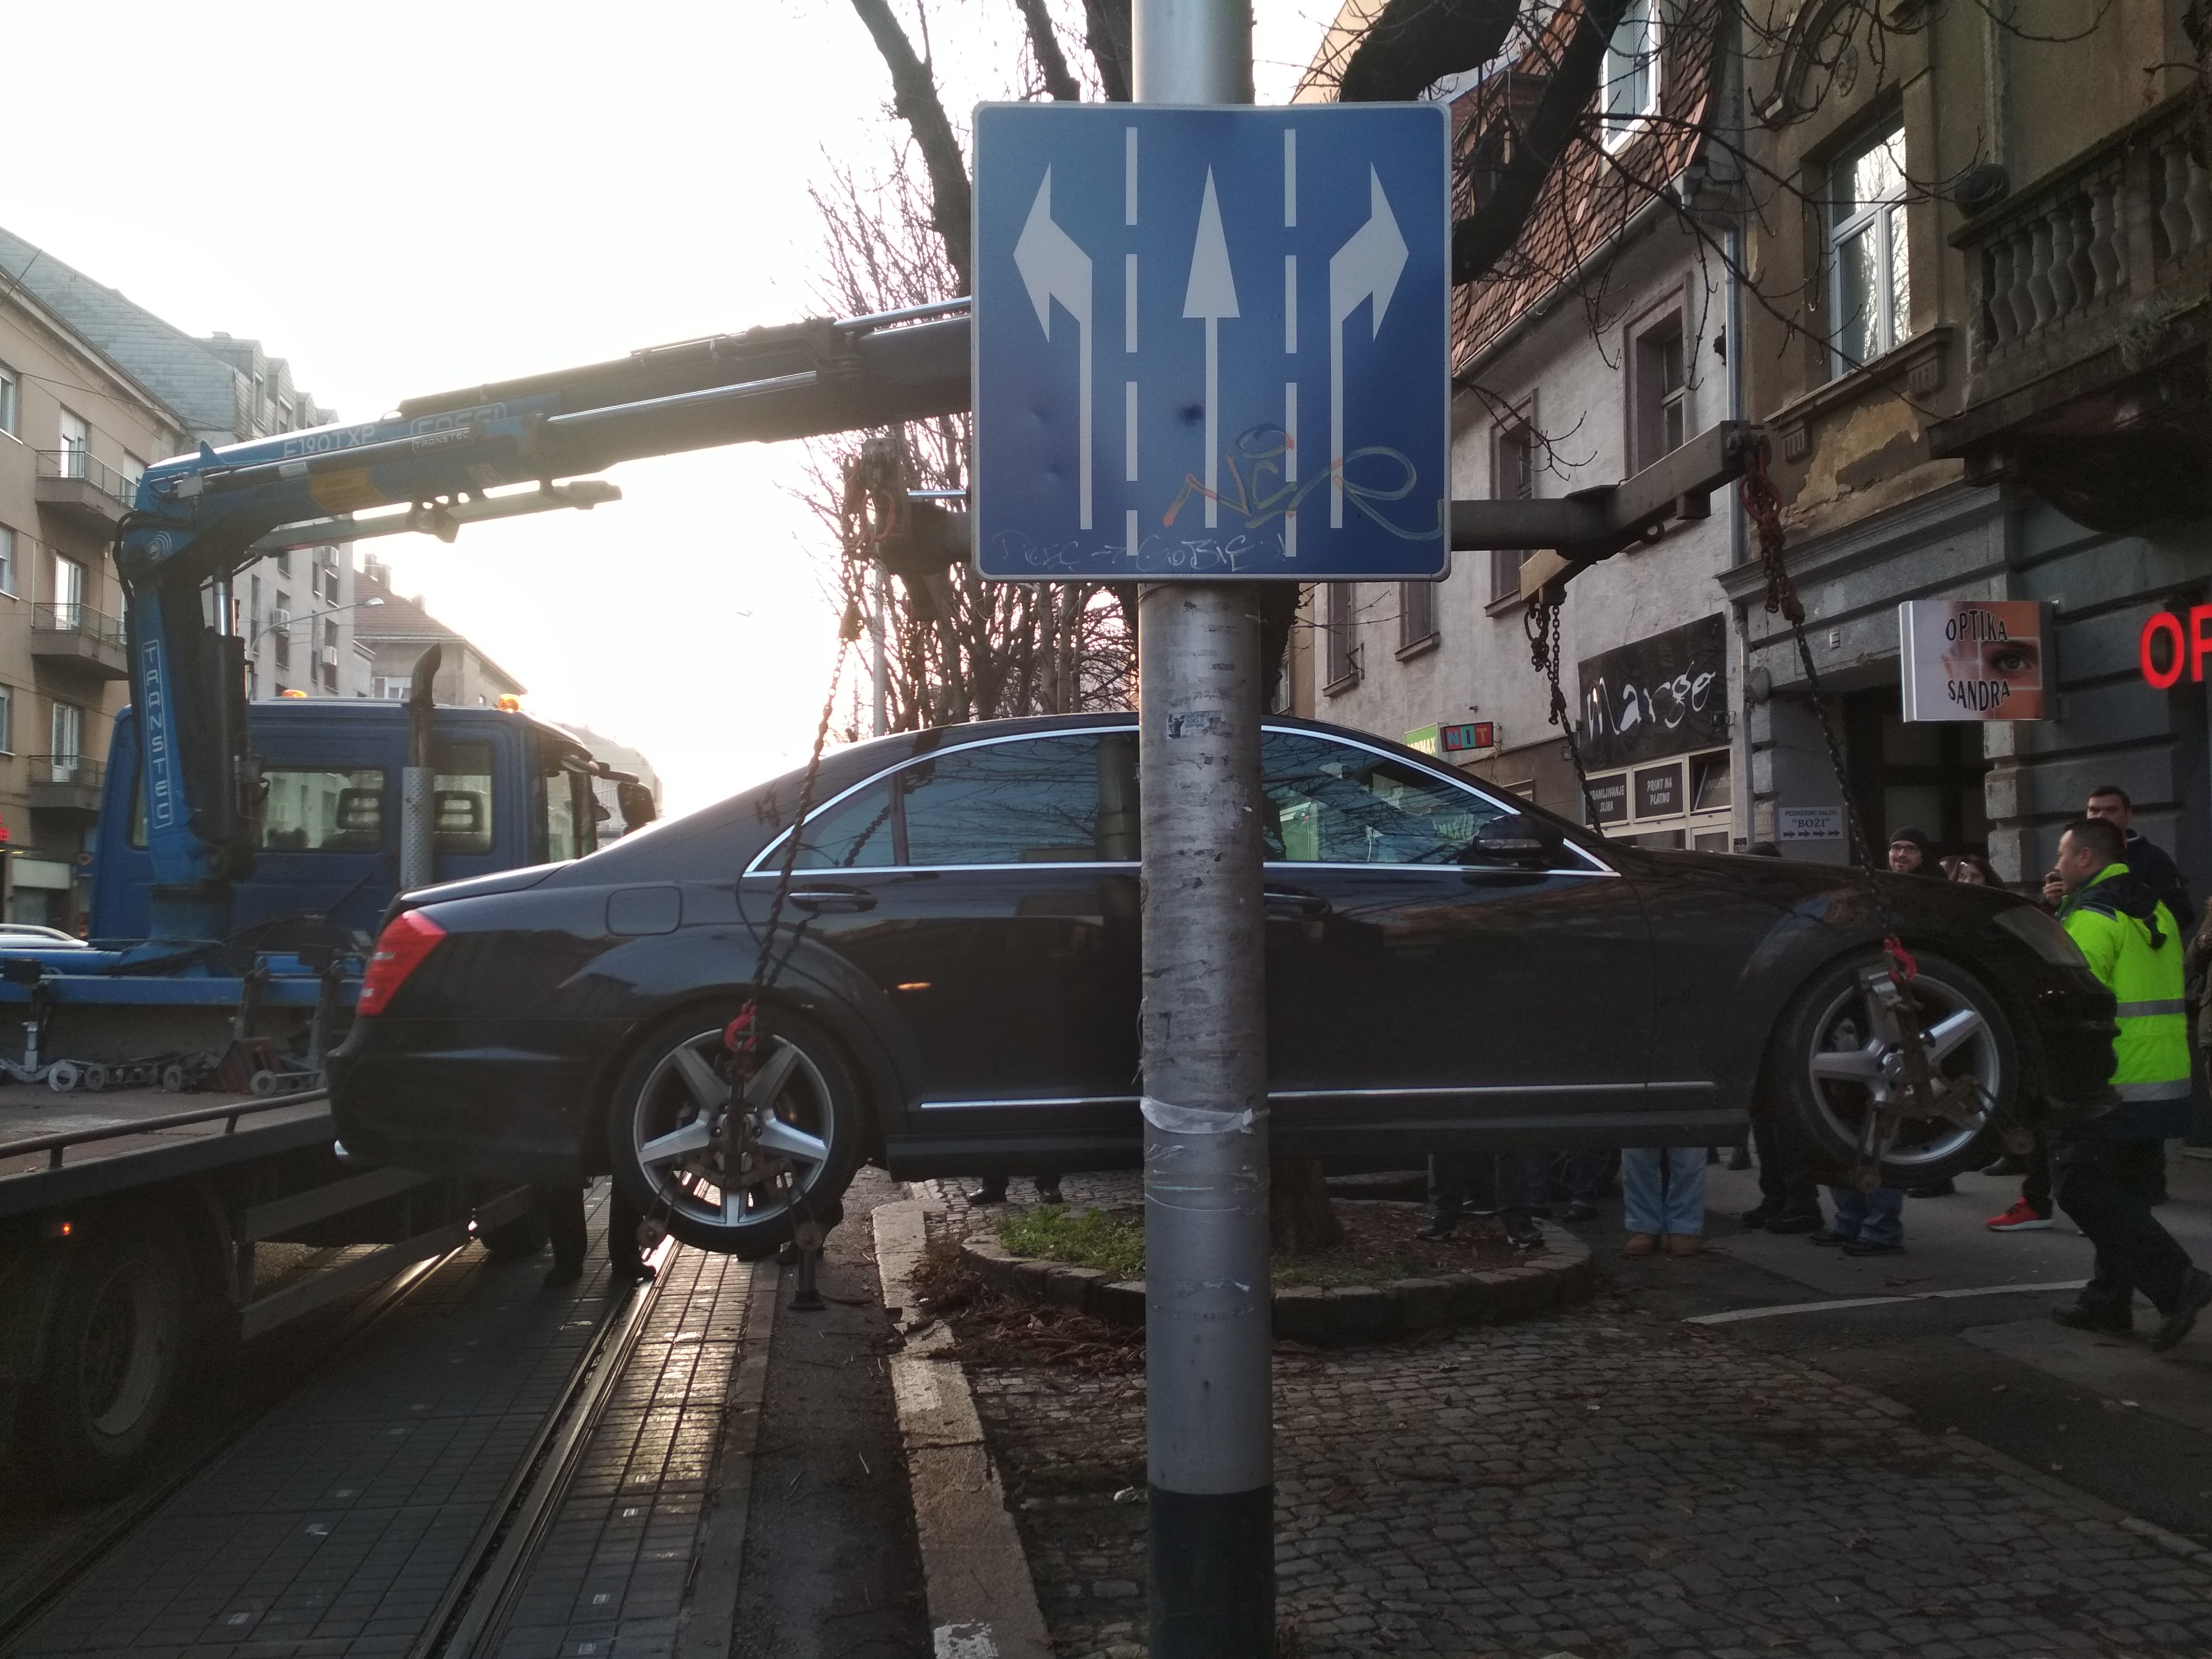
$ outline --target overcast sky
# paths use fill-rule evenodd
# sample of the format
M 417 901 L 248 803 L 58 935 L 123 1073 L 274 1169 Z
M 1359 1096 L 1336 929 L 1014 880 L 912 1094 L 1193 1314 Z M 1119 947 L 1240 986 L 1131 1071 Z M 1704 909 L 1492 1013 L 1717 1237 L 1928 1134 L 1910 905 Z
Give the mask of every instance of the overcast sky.
M 598 361 L 653 344 L 797 319 L 817 310 L 809 185 L 835 157 L 880 172 L 897 139 L 887 76 L 846 0 L 634 1 L 620 7 L 508 0 L 390 0 L 373 7 L 236 0 L 206 8 L 111 0 L 97 15 L 54 5 L 9 9 L 8 113 L 19 157 L 0 189 L 0 223 L 195 336 L 226 331 L 289 360 L 297 385 L 349 420 L 369 417 L 413 395 Z M 644 750 L 663 775 L 670 810 L 690 811 L 805 757 L 834 659 L 836 617 L 823 594 L 833 548 L 792 492 L 802 483 L 803 452 L 788 444 L 637 462 L 614 470 L 623 503 L 467 529 L 451 547 L 416 537 L 383 542 L 398 582 L 528 685 L 532 711 L 585 724 Z M 938 0 L 927 17 L 951 110 L 1016 93 L 1020 64 L 1012 0 Z M 1283 101 L 1335 8 L 1334 0 L 1258 0 L 1260 100 Z

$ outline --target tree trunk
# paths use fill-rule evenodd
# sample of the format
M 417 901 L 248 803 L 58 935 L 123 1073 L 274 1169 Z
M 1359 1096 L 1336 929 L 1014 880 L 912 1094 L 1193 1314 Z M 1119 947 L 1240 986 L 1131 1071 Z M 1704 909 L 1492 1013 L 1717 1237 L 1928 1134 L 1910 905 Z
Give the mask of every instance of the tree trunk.
M 1308 1254 L 1339 1247 L 1346 1237 L 1324 1184 L 1324 1165 L 1316 1158 L 1275 1158 L 1270 1165 L 1270 1224 L 1272 1246 L 1278 1253 Z

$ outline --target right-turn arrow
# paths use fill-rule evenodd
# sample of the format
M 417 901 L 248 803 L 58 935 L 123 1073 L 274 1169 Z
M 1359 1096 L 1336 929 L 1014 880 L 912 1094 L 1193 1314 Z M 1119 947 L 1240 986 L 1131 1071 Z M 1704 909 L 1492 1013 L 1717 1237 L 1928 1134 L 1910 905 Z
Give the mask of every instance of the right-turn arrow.
M 1048 341 L 1050 335 L 1051 305 L 1055 299 L 1075 319 L 1079 332 L 1079 529 L 1092 529 L 1092 260 L 1052 217 L 1051 171 L 1048 166 L 1012 254 Z
M 1371 338 L 1379 335 L 1380 326 L 1408 258 L 1408 249 L 1375 169 L 1370 167 L 1370 217 L 1330 258 L 1329 265 L 1331 379 L 1331 528 L 1342 527 L 1344 499 L 1344 331 L 1350 315 L 1364 300 L 1371 299 Z

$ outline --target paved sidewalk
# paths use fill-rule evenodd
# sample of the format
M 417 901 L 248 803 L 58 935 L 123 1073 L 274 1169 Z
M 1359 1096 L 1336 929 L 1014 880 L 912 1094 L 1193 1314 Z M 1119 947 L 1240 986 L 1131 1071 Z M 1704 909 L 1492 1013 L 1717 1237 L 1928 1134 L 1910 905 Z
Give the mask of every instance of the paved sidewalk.
M 1337 1654 L 1658 1656 L 1911 1654 L 1937 1659 L 2051 1654 L 2174 1655 L 2212 1652 L 2212 1563 L 2130 1529 L 2099 1504 L 2019 1476 L 1900 1421 L 1873 1395 L 1802 1363 L 1608 1303 L 1551 1319 L 1467 1333 L 1430 1346 L 1277 1356 L 1279 1613 L 1300 1659 Z M 1144 1425 L 1142 1378 L 1037 1368 L 975 1368 L 975 1400 L 1022 1529 L 1045 1616 L 1065 1655 L 1142 1654 Z

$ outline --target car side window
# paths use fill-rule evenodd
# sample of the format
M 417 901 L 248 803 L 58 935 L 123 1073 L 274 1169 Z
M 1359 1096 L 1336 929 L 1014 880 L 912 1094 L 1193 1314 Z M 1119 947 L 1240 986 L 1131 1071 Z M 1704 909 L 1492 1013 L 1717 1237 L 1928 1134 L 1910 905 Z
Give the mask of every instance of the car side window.
M 1267 805 L 1262 827 L 1266 858 L 1273 862 L 1456 866 L 1483 823 L 1506 815 L 1507 809 L 1389 757 L 1328 738 L 1301 732 L 1268 731 L 1262 739 L 1262 788 Z
M 896 850 L 896 803 L 890 783 L 878 781 L 808 817 L 794 868 L 807 869 L 887 867 L 899 863 Z M 778 866 L 781 858 L 771 854 L 767 867 Z
M 1129 860 L 1137 857 L 1134 732 L 1054 736 L 959 750 L 907 767 L 899 775 L 906 862 L 916 867 Z
M 374 852 L 382 848 L 386 775 L 381 769 L 328 770 L 304 768 L 264 767 L 262 774 L 266 790 L 262 811 L 262 847 L 268 851 Z

